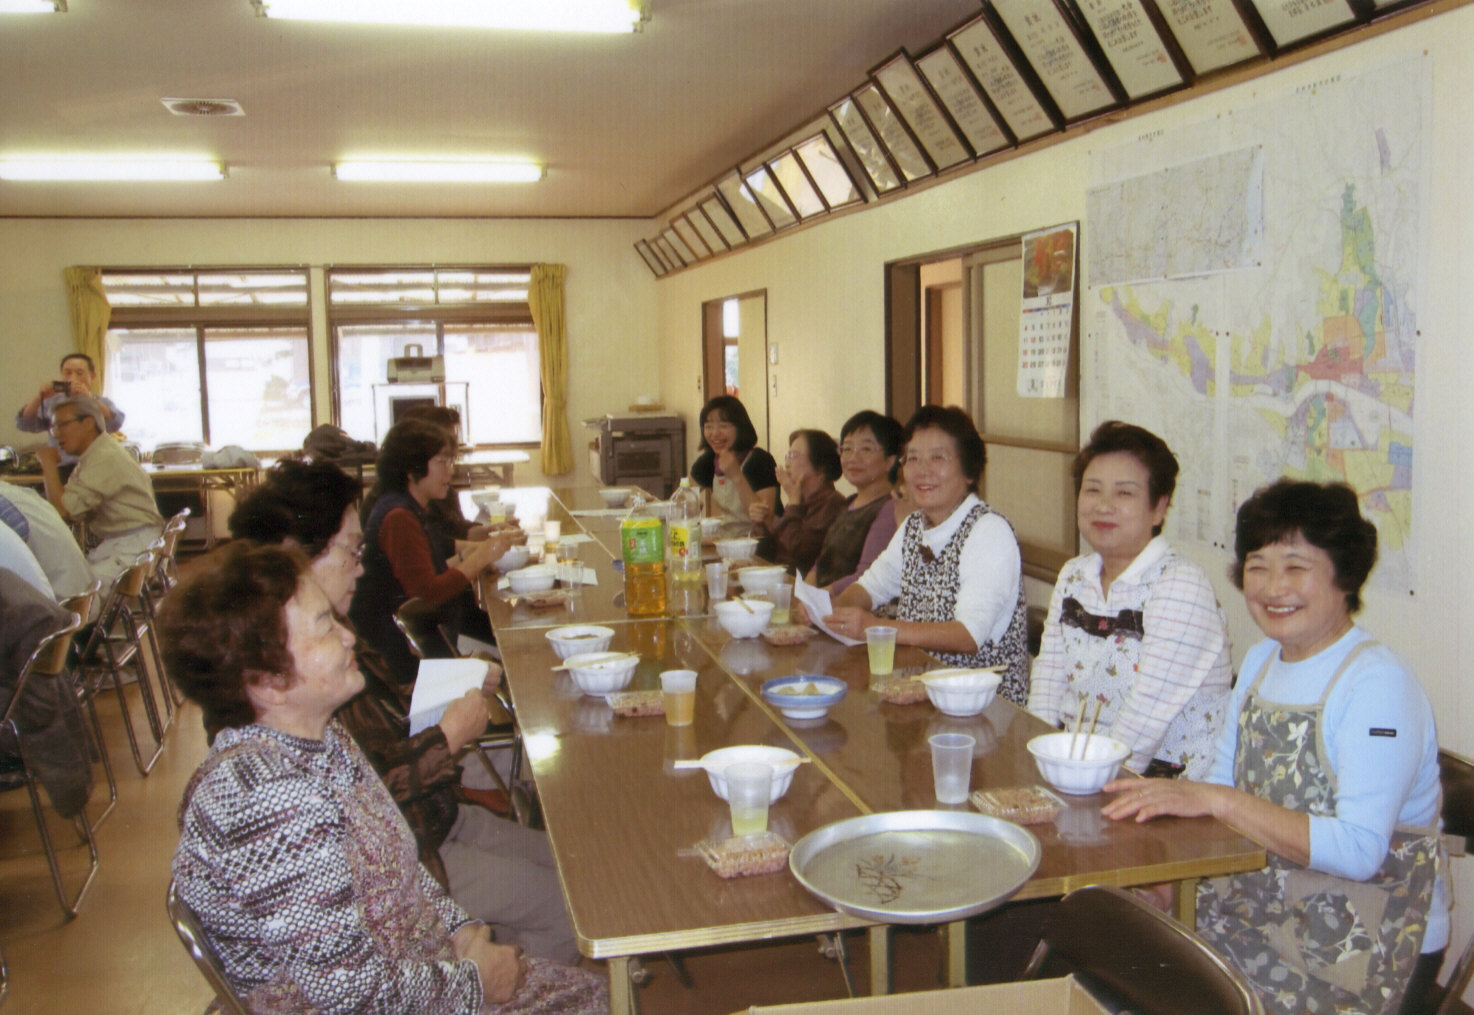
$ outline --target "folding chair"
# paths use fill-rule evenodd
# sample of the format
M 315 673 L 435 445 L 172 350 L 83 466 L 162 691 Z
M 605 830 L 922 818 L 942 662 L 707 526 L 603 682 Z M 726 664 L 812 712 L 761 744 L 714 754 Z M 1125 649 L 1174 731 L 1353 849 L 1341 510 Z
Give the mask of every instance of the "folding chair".
M 158 596 L 165 594 L 177 584 L 178 576 L 176 558 L 178 545 L 187 526 L 191 511 L 190 506 L 185 506 L 168 520 L 162 534 L 163 544 L 155 563 L 155 571 L 150 581 L 151 591 Z
M 1440 750 L 1438 757 L 1442 790 L 1441 812 L 1445 844 L 1451 856 L 1462 856 L 1474 849 L 1474 762 L 1450 751 Z M 1471 935 L 1455 965 L 1436 1011 L 1436 1015 L 1451 1015 L 1462 1008 L 1461 999 L 1474 974 L 1474 935 Z
M 162 752 L 165 724 L 161 718 L 142 651 L 145 637 L 154 634 L 151 626 L 144 631 L 129 604 L 139 596 L 153 563 L 152 553 L 139 556 L 132 567 L 118 575 L 112 585 L 98 620 L 91 628 L 83 643 L 78 662 L 80 694 L 89 708 L 95 708 L 94 699 L 109 681 L 114 688 L 135 762 L 141 774 L 147 775 Z M 124 689 L 125 675 L 131 672 L 135 677 L 145 714 L 155 745 L 151 755 L 145 760 Z
M 531 817 L 531 802 L 517 786 L 522 756 L 522 740 L 510 699 L 504 686 L 499 686 L 493 693 L 493 700 L 501 713 L 477 741 L 475 747 L 482 764 L 512 804 L 513 812 L 519 823 L 527 824 Z M 447 632 L 440 622 L 438 611 L 419 598 L 412 598 L 403 603 L 394 616 L 395 624 L 405 636 L 413 654 L 419 659 L 456 658 L 460 656 Z M 504 779 L 496 769 L 487 753 L 491 750 L 508 750 L 512 751 L 508 778 Z
M 1126 891 L 1109 886 L 1088 886 L 1069 893 L 1051 918 L 1022 978 L 1033 979 L 1072 973 L 1111 1010 L 1128 1010 L 1155 1015 L 1264 1015 L 1263 1005 L 1240 970 L 1180 923 Z
M 91 696 L 85 694 L 85 683 L 75 671 L 72 677 L 73 691 L 81 707 L 85 710 L 89 723 L 85 728 L 92 748 L 102 763 L 109 790 L 109 803 L 93 822 L 94 829 L 99 828 L 116 806 L 118 795 L 116 778 L 106 746 L 96 708 Z M 58 603 L 64 610 L 75 613 L 84 619 L 91 615 L 93 605 L 100 593 L 101 581 L 95 578 L 87 590 L 62 600 Z M 86 640 L 86 626 L 71 637 L 73 664 L 79 659 Z
M 21 712 L 26 706 L 26 690 L 35 678 L 52 679 L 57 685 L 54 699 L 58 707 L 76 709 L 77 705 L 67 674 L 67 658 L 73 634 L 81 627 L 81 617 L 73 612 L 61 627 L 42 638 L 23 667 L 13 695 L 0 720 L 0 742 L 9 741 L 15 745 L 16 757 L 0 759 L 0 790 L 26 788 L 58 900 L 67 916 L 74 917 L 97 872 L 99 865 L 97 846 L 84 806 L 72 821 L 90 854 L 90 866 L 85 880 L 73 897 L 68 894 L 62 875 L 59 859 L 42 804 L 28 741 L 32 738 L 22 727 Z M 80 762 L 85 765 L 89 760 L 84 746 Z M 78 710 L 77 718 L 85 733 L 85 725 Z
M 230 1015 L 249 1015 L 242 1002 L 236 995 L 226 979 L 220 962 L 197 919 L 186 903 L 179 897 L 175 883 L 172 879 L 166 893 L 166 909 L 177 934 L 199 970 L 215 993 L 220 1005 L 220 1010 Z

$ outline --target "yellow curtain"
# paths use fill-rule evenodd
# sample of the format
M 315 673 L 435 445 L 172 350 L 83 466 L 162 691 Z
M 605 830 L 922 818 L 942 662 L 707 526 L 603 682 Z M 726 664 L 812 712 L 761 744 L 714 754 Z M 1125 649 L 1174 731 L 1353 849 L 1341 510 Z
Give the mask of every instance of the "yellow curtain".
M 548 476 L 565 475 L 573 470 L 571 440 L 566 415 L 568 358 L 564 308 L 564 283 L 567 267 L 560 264 L 540 264 L 532 266 L 529 290 L 529 306 L 539 339 L 541 378 L 543 392 L 541 466 L 542 472 Z
M 110 306 L 102 283 L 100 270 L 95 267 L 74 267 L 65 268 L 64 274 L 73 333 L 74 349 L 91 357 L 96 367 L 97 379 L 96 392 L 100 394 L 104 391 L 106 363 L 106 335 L 110 319 Z

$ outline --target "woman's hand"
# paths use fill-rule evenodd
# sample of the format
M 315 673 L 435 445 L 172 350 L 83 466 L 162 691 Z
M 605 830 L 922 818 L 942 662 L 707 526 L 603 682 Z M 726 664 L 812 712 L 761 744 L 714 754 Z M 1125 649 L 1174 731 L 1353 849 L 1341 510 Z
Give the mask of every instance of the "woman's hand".
M 501 686 L 503 675 L 503 668 L 497 661 L 487 659 L 487 673 L 482 685 L 482 694 L 491 695 Z
M 510 946 L 493 944 L 490 939 L 490 930 L 484 925 L 467 925 L 458 930 L 453 938 L 453 947 L 459 959 L 468 959 L 475 963 L 482 984 L 484 1005 L 504 1004 L 514 996 L 525 980 L 525 968 L 520 949 Z
M 462 552 L 455 566 L 470 578 L 474 578 L 490 567 L 518 542 L 518 536 L 508 531 L 499 531 L 484 541 L 475 544 L 468 550 Z
M 753 523 L 764 525 L 765 530 L 771 531 L 775 527 L 776 521 L 772 506 L 760 499 L 755 499 L 747 506 L 747 512 L 750 519 Z
M 796 476 L 784 465 L 776 466 L 776 476 L 784 497 L 789 504 L 796 504 L 802 502 L 803 496 L 801 477 Z
M 457 752 L 483 733 L 487 727 L 488 719 L 485 699 L 480 691 L 472 689 L 448 705 L 439 725 L 451 751 Z
M 1125 820 L 1133 817 L 1137 822 L 1144 822 L 1160 816 L 1175 816 L 1190 817 L 1216 815 L 1215 807 L 1220 794 L 1226 787 L 1180 779 L 1121 778 L 1114 780 L 1102 788 L 1104 792 L 1115 794 L 1114 798 L 1102 808 L 1102 815 L 1113 820 Z
M 824 625 L 836 633 L 864 641 L 866 627 L 880 625 L 884 622 L 868 611 L 859 607 L 851 606 L 837 606 L 832 614 L 823 618 Z

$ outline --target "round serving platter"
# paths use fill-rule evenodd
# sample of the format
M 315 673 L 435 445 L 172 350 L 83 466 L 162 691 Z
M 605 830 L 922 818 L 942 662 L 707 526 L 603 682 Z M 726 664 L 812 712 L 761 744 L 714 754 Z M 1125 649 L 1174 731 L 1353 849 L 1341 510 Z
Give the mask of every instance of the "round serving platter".
M 895 811 L 851 818 L 819 828 L 800 839 L 790 852 L 790 867 L 795 877 L 813 894 L 842 912 L 883 923 L 918 924 L 954 921 L 988 911 L 1010 898 L 1038 868 L 1041 852 L 1038 840 L 1026 828 L 972 811 Z

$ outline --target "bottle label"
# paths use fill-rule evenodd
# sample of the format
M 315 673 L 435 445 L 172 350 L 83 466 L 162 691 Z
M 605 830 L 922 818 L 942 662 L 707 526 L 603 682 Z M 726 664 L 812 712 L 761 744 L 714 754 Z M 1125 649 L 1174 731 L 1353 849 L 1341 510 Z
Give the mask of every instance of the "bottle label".
M 699 530 L 688 525 L 672 523 L 670 527 L 670 544 L 672 558 L 684 560 L 692 557 L 694 548 L 698 546 Z
M 622 557 L 626 564 L 664 563 L 664 550 L 663 527 L 657 518 L 626 523 L 621 529 Z

